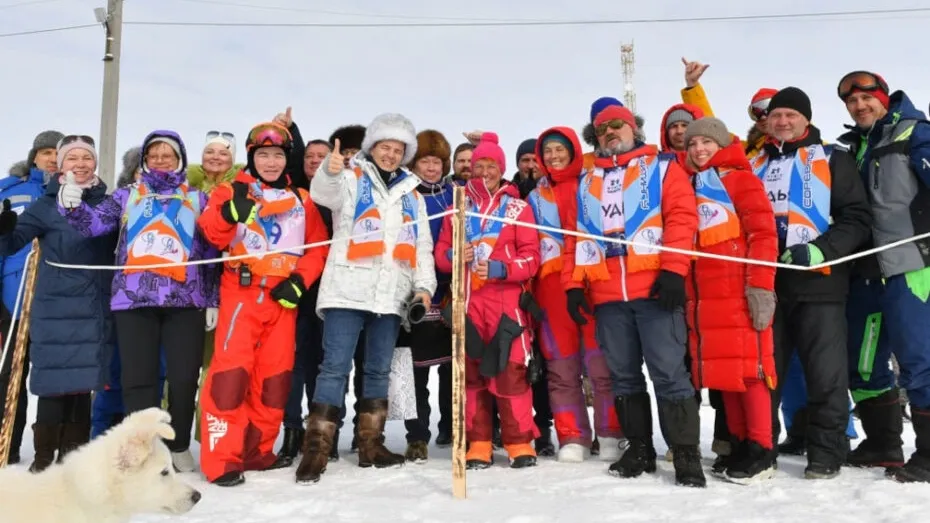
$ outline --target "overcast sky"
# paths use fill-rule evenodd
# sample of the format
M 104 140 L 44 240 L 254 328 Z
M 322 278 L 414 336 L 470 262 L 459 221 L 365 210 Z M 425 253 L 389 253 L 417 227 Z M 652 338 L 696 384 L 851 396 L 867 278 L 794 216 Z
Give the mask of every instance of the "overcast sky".
M 928 13 L 917 14 L 770 20 L 529 27 L 284 28 L 264 27 L 171 27 L 131 25 L 124 26 L 118 141 L 119 153 L 139 142 L 152 129 L 167 128 L 179 131 L 197 163 L 207 129 L 230 130 L 241 139 L 253 124 L 268 120 L 289 105 L 306 139 L 328 136 L 338 125 L 368 122 L 379 112 L 402 112 L 418 129 L 437 128 L 455 144 L 461 141 L 461 131 L 479 128 L 498 131 L 512 172 L 513 153 L 520 141 L 556 124 L 580 129 L 587 119 L 590 102 L 601 95 L 623 96 L 619 45 L 635 40 L 637 111 L 645 117 L 648 140 L 658 142 L 658 122 L 667 106 L 680 101 L 679 90 L 684 84 L 681 56 L 711 64 L 702 81 L 716 113 L 740 136 L 750 124 L 745 107 L 758 87 L 800 86 L 813 98 L 813 120 L 831 140 L 850 119 L 835 92 L 838 79 L 849 70 L 868 69 L 883 74 L 893 89 L 903 88 L 923 111 L 930 100 L 930 68 L 926 66 Z M 124 21 L 369 23 L 474 20 L 625 20 L 752 15 L 930 7 L 926 1 L 792 0 L 765 3 L 730 0 L 623 2 L 615 0 L 472 0 L 465 2 L 426 0 L 377 1 L 369 0 L 125 0 Z M 0 62 L 5 72 L 0 131 L 0 160 L 9 164 L 24 158 L 36 133 L 46 128 L 98 137 L 102 79 L 103 28 L 89 28 L 0 39 Z M 0 34 L 95 22 L 92 8 L 106 5 L 103 0 L 0 0 Z

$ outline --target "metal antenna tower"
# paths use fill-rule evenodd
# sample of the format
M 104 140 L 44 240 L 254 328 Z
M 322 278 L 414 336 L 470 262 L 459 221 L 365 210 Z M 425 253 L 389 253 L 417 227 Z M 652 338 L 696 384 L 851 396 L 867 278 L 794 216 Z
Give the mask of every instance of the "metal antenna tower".
M 624 103 L 632 112 L 636 113 L 636 96 L 633 84 L 633 77 L 635 69 L 634 63 L 635 59 L 633 42 L 621 45 L 621 61 L 624 80 Z

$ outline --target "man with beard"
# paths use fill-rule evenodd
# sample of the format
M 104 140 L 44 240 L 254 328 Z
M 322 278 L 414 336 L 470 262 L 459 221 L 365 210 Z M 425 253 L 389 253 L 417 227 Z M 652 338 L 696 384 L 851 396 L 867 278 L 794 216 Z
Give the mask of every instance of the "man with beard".
M 767 125 L 772 135 L 752 162 L 754 171 L 762 180 L 775 212 L 781 262 L 807 267 L 844 257 L 856 251 L 870 236 L 871 216 L 863 184 L 858 174 L 855 160 L 846 149 L 822 145 L 820 131 L 810 123 L 812 112 L 809 97 L 795 86 L 777 92 L 768 105 Z M 776 274 L 777 309 L 774 324 L 776 375 L 783 376 L 793 353 L 797 349 L 806 379 L 809 401 L 806 434 L 808 462 L 804 477 L 811 479 L 835 478 L 846 459 L 846 429 L 849 413 L 848 409 L 845 305 L 849 288 L 849 265 L 842 264 L 815 271 L 778 270 Z M 782 387 L 780 382 L 773 397 L 773 435 L 777 444 L 779 428 L 777 409 Z
M 472 173 L 471 168 L 471 159 L 475 145 L 469 142 L 465 142 L 458 145 L 453 152 L 453 156 L 451 180 L 459 185 L 464 185 L 466 181 L 470 178 Z
M 615 407 L 630 447 L 608 472 L 628 479 L 656 471 L 656 453 L 653 445 L 652 408 L 642 367 L 644 359 L 654 384 L 659 403 L 659 416 L 664 418 L 673 450 L 676 484 L 697 487 L 707 486 L 698 449 L 700 425 L 695 393 L 684 358 L 686 352 L 685 279 L 691 264 L 689 256 L 647 247 L 568 237 L 565 244 L 563 284 L 569 290 L 568 303 L 569 313 L 574 316 L 582 309 L 591 312 L 583 294 L 571 290 L 588 288 L 597 324 L 597 339 L 606 356 L 614 383 Z M 695 195 L 687 174 L 677 162 L 659 156 L 657 148 L 637 139 L 638 126 L 633 114 L 614 99 L 600 99 L 592 105 L 592 126 L 597 142 L 595 157 L 587 157 L 578 192 L 577 230 L 584 234 L 683 249 L 691 249 L 698 224 Z

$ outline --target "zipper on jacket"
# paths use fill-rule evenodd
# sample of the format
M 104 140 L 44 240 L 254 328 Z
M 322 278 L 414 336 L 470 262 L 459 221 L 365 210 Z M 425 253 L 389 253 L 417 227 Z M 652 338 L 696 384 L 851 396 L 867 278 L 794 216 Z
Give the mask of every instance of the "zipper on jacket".
M 757 330 L 757 357 L 758 375 L 759 379 L 765 382 L 766 378 L 762 361 L 763 357 L 762 350 L 762 333 Z
M 698 377 L 698 385 L 703 389 L 703 371 L 702 348 L 702 343 L 701 330 L 698 323 L 699 315 L 699 300 L 697 279 L 695 276 L 694 265 L 692 265 L 692 279 L 694 295 L 694 329 L 697 341 L 696 344 L 696 352 L 695 357 L 697 365 Z
M 626 277 L 625 256 L 618 256 L 619 263 L 621 274 L 621 288 L 623 301 L 629 301 Z

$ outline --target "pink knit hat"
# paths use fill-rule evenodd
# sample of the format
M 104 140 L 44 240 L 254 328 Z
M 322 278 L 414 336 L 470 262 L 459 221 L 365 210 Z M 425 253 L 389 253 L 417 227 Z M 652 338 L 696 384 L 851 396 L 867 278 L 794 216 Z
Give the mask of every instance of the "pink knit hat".
M 496 162 L 502 174 L 506 171 L 505 156 L 503 151 L 499 145 L 499 139 L 497 134 L 493 132 L 484 132 L 481 136 L 480 141 L 474 150 L 471 161 L 472 170 L 479 160 L 486 159 L 490 159 Z

